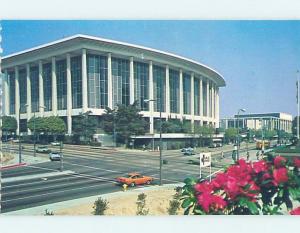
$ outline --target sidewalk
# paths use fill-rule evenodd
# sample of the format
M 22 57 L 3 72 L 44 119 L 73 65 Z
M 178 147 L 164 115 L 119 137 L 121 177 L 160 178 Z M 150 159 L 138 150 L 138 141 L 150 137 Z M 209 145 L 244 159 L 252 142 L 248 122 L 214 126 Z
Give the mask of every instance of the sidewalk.
M 185 185 L 182 183 L 179 183 L 175 184 L 168 184 L 161 186 L 157 186 L 143 187 L 135 189 L 129 189 L 125 192 L 121 191 L 110 193 L 104 194 L 100 194 L 92 196 L 81 198 L 50 204 L 35 207 L 14 211 L 3 213 L 0 215 L 9 216 L 18 216 L 16 215 L 22 216 L 27 215 L 25 216 L 40 215 L 44 215 L 46 209 L 51 212 L 55 212 L 60 211 L 64 209 L 71 208 L 87 204 L 92 203 L 98 198 L 100 197 L 104 199 L 107 199 L 119 197 L 124 197 L 133 195 L 137 196 L 137 195 L 146 191 L 172 189 L 172 191 L 175 187 Z

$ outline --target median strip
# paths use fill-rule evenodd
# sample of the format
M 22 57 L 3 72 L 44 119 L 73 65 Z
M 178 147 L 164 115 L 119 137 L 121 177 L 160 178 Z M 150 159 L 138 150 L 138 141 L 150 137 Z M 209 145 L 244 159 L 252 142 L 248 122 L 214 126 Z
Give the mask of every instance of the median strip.
M 40 174 L 30 175 L 14 177 L 6 178 L 2 178 L 1 181 L 2 184 L 5 183 L 20 181 L 27 180 L 35 179 L 40 178 L 45 178 L 57 176 L 67 175 L 75 173 L 76 172 L 69 170 L 65 170 L 67 171 L 58 172 L 60 171 L 55 172 L 51 172 Z

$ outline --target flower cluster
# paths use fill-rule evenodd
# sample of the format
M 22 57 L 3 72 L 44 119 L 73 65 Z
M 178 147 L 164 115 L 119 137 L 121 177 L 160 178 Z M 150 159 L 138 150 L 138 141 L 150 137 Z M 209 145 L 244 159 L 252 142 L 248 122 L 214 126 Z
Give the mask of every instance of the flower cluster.
M 295 202 L 300 200 L 299 173 L 300 163 L 300 159 L 296 158 L 289 160 L 280 156 L 276 156 L 275 158 L 271 157 L 255 162 L 247 162 L 242 159 L 236 162 L 236 164 L 232 165 L 223 173 L 219 173 L 213 178 L 211 182 L 203 181 L 194 183 L 189 180 L 186 184 L 185 189 L 186 199 L 184 208 L 188 209 L 193 208 L 195 214 L 277 214 L 281 210 L 281 206 L 284 202 L 288 209 L 292 209 L 293 205 L 292 198 Z M 300 207 L 289 212 L 292 214 L 300 214 Z

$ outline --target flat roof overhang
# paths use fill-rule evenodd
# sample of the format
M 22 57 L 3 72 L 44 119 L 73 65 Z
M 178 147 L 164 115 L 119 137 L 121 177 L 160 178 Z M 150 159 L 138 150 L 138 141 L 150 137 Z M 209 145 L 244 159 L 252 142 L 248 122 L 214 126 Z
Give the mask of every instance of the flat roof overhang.
M 58 57 L 63 54 L 70 53 L 80 54 L 80 50 L 84 48 L 90 50 L 100 50 L 105 53 L 119 54 L 130 57 L 131 56 L 142 61 L 151 61 L 163 64 L 167 64 L 171 66 L 183 68 L 195 73 L 202 75 L 207 78 L 216 83 L 218 87 L 226 86 L 225 80 L 219 72 L 203 64 L 193 60 L 170 53 L 154 49 L 122 42 L 84 35 L 79 34 L 55 41 L 5 56 L 2 59 L 2 69 L 10 68 L 14 66 L 23 65 L 29 63 L 33 63 L 39 60 L 49 60 L 49 57 Z

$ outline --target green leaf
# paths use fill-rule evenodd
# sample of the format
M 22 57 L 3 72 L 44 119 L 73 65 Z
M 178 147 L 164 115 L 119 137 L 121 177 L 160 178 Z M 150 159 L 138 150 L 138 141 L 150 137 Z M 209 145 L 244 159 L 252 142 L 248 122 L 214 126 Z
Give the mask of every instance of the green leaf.
M 182 204 L 182 208 L 186 208 L 192 204 L 192 199 L 190 198 L 186 199 L 185 199 Z
M 258 208 L 256 204 L 250 201 L 247 201 L 247 206 L 252 214 L 258 214 L 259 213 Z
M 192 185 L 196 184 L 196 182 L 194 178 L 190 177 L 189 177 L 185 179 L 184 182 L 184 183 L 188 185 Z

